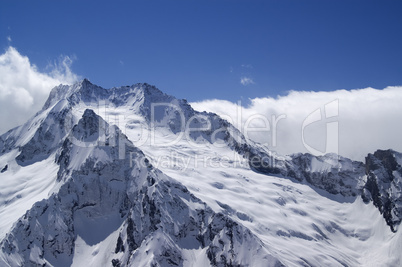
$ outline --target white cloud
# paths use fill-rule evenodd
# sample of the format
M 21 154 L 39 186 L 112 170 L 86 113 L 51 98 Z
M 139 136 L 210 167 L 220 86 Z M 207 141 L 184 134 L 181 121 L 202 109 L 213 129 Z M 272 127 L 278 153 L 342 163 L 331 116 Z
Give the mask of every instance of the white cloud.
M 366 155 L 378 149 L 386 149 L 391 148 L 398 151 L 402 151 L 402 144 L 401 140 L 402 132 L 402 87 L 388 87 L 382 90 L 370 88 L 353 90 L 340 90 L 329 92 L 304 92 L 292 91 L 288 95 L 275 98 L 259 98 L 251 99 L 250 105 L 246 107 L 230 102 L 222 100 L 208 100 L 191 104 L 196 110 L 215 112 L 232 122 L 252 139 L 262 143 L 267 143 L 270 148 L 281 154 L 288 154 L 300 152 L 310 152 L 303 143 L 302 136 L 302 128 L 303 122 L 311 114 L 318 109 L 319 111 L 313 114 L 318 116 L 322 115 L 321 120 L 307 125 L 304 129 L 304 140 L 307 145 L 317 150 L 325 152 L 327 142 L 335 144 L 338 140 L 337 148 L 340 155 L 363 161 Z M 265 131 L 254 128 L 254 132 L 246 130 L 244 126 L 248 124 L 248 128 L 253 127 L 265 127 Z M 339 128 L 328 128 L 328 133 L 338 134 L 339 138 L 333 136 L 327 139 L 327 128 L 335 125 Z M 277 121 L 275 130 L 274 128 L 275 120 Z M 329 118 L 331 114 L 337 116 Z
M 10 46 L 4 53 L 0 55 L 0 122 L 0 134 L 10 129 L 23 123 L 40 109 L 46 100 L 51 89 L 60 84 L 70 84 L 76 81 L 79 77 L 71 71 L 72 58 L 65 56 L 61 56 L 59 60 L 48 65 L 48 73 L 40 72 L 35 65 L 30 62 L 29 58 L 20 54 L 15 48 Z
M 242 64 L 241 67 L 251 69 L 254 67 L 250 64 Z
M 247 77 L 241 77 L 240 82 L 242 85 L 246 86 L 252 84 L 254 84 L 254 82 L 251 78 Z
M 10 36 L 7 36 L 7 41 L 9 42 L 13 41 L 12 40 Z

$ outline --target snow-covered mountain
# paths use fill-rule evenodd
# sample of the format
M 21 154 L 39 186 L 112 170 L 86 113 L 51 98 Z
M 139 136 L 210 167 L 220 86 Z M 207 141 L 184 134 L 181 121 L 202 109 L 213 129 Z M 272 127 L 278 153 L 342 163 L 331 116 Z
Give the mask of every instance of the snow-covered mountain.
M 215 114 L 195 111 L 187 102 L 165 94 L 153 86 L 145 84 L 106 89 L 93 85 L 87 79 L 71 86 L 60 85 L 52 90 L 42 110 L 22 126 L 15 128 L 0 136 L 0 266 L 15 266 L 199 266 L 401 266 L 401 234 L 398 228 L 402 218 L 401 198 L 402 156 L 397 151 L 380 151 L 368 155 L 365 163 L 357 162 L 332 154 L 318 157 L 308 154 L 276 155 L 263 146 L 246 139 L 238 129 Z

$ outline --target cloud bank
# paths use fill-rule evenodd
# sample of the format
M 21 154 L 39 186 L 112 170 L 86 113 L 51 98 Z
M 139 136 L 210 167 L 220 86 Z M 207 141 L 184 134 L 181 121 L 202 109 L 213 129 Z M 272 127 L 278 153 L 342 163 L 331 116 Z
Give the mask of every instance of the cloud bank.
M 72 58 L 66 56 L 62 56 L 55 62 L 47 67 L 48 72 L 40 72 L 35 65 L 30 62 L 29 58 L 20 54 L 15 47 L 10 46 L 4 53 L 0 55 L 0 122 L 0 135 L 10 129 L 23 123 L 37 112 L 42 106 L 46 100 L 51 89 L 60 84 L 72 84 L 80 78 L 71 71 Z
M 238 103 L 234 103 L 223 100 L 207 100 L 200 102 L 190 103 L 196 110 L 214 112 L 224 117 L 236 126 L 252 140 L 266 144 L 273 150 L 283 155 L 301 152 L 337 152 L 327 150 L 328 146 L 335 144 L 339 154 L 356 160 L 364 161 L 364 157 L 378 149 L 387 149 L 391 148 L 398 151 L 402 151 L 402 87 L 388 87 L 381 90 L 370 88 L 351 90 L 340 90 L 329 92 L 309 92 L 291 91 L 288 95 L 275 98 L 260 98 L 250 99 L 251 103 L 245 107 Z

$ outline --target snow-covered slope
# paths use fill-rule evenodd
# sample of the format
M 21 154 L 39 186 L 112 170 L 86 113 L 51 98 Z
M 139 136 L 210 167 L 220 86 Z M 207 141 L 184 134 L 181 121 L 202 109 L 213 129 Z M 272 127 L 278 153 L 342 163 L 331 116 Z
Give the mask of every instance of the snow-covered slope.
M 204 203 L 195 197 L 184 187 L 152 167 L 141 151 L 134 147 L 118 129 L 115 128 L 104 136 L 107 143 L 115 142 L 125 146 L 126 158 L 119 159 L 118 146 L 107 146 L 79 147 L 66 138 L 57 161 L 61 165 L 57 178 L 66 182 L 49 199 L 38 202 L 17 222 L 1 243 L 2 253 L 2 265 L 18 266 L 23 265 L 82 266 L 90 262 L 97 266 L 113 265 L 148 266 L 156 264 L 161 266 L 172 265 L 183 265 L 186 260 L 190 266 L 195 261 L 214 264 L 218 266 L 250 264 L 254 266 L 276 266 L 280 262 L 268 254 L 262 242 L 246 228 L 220 213 L 215 213 Z M 72 135 L 77 139 L 84 142 L 90 142 L 100 137 L 99 124 L 101 119 L 91 110 L 86 110 L 82 118 L 72 130 Z M 131 166 L 130 158 L 135 160 L 136 164 Z
M 167 95 L 146 83 L 106 90 L 85 80 L 72 86 L 61 85 L 53 89 L 42 110 L 24 125 L 11 130 L 0 137 L 0 212 L 2 220 L 0 224 L 1 242 L 0 261 L 7 266 L 45 264 L 55 266 L 152 266 L 288 266 L 397 266 L 401 264 L 401 235 L 397 228 L 400 222 L 401 180 L 401 158 L 399 153 L 392 151 L 394 161 L 378 152 L 368 156 L 366 163 L 356 162 L 331 154 L 320 157 L 304 154 L 285 156 L 275 155 L 264 147 L 245 138 L 235 127 L 215 114 L 194 111 L 187 102 Z

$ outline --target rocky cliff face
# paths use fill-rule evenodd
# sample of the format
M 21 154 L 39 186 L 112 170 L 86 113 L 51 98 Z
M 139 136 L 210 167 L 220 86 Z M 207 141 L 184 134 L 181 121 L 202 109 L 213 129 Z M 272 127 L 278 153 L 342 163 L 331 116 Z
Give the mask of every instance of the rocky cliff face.
M 292 155 L 292 164 L 288 167 L 289 171 L 289 176 L 300 180 L 304 180 L 311 184 L 332 194 L 340 194 L 344 196 L 356 196 L 360 194 L 362 183 L 360 182 L 364 175 L 364 164 L 360 162 L 355 161 L 332 154 L 328 154 L 324 156 L 315 156 L 307 154 Z
M 377 207 L 392 230 L 396 231 L 402 219 L 402 196 L 401 192 L 402 186 L 402 154 L 391 150 L 378 150 L 373 154 L 369 154 L 366 158 L 366 167 L 367 181 L 364 187 L 363 195 L 364 201 L 373 201 L 373 204 Z
M 263 149 L 258 149 L 252 148 L 248 154 L 250 165 L 252 168 L 259 172 L 272 175 L 279 175 L 285 177 L 293 178 L 300 182 L 305 182 L 317 188 L 322 189 L 334 195 L 339 194 L 346 196 L 350 196 L 354 197 L 360 195 L 363 184 L 362 179 L 365 174 L 365 167 L 363 163 L 355 161 L 333 154 L 329 154 L 322 156 L 314 156 L 310 154 L 296 154 L 284 157 L 273 154 Z

